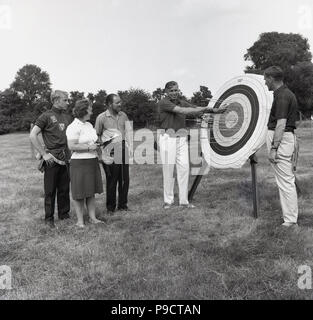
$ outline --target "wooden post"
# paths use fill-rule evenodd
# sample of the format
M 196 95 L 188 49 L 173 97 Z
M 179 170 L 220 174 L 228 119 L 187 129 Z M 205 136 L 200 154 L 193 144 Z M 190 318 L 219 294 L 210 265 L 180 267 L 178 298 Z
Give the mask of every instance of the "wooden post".
M 193 199 L 195 193 L 201 181 L 202 177 L 202 175 L 197 175 L 195 179 L 193 184 L 189 192 L 188 196 L 188 200 L 191 202 Z
M 203 176 L 204 175 L 206 174 L 206 171 L 208 167 L 208 164 L 204 161 L 201 168 L 199 168 L 199 173 L 195 178 L 194 182 L 189 192 L 188 196 L 188 200 L 191 202 L 193 199 L 195 193 L 200 183 Z M 201 155 L 202 157 L 202 152 Z
M 252 188 L 253 200 L 253 204 L 254 218 L 257 219 L 259 215 L 259 197 L 257 181 L 257 158 L 255 154 L 254 154 L 249 158 L 250 160 L 251 169 L 252 179 Z

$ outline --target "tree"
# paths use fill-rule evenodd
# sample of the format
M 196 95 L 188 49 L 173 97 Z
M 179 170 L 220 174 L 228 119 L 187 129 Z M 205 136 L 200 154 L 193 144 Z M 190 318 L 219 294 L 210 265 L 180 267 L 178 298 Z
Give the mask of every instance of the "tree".
M 194 104 L 200 106 L 207 106 L 209 103 L 211 98 L 213 97 L 210 90 L 205 86 L 200 86 L 200 91 L 193 93 L 193 96 L 190 101 Z
M 22 122 L 24 118 L 23 103 L 21 99 L 17 93 L 10 89 L 7 89 L 0 93 L 0 134 L 3 134 L 11 132 L 18 131 L 28 128 L 22 128 Z
M 41 70 L 41 68 L 32 64 L 28 64 L 23 67 L 19 69 L 13 82 L 10 86 L 10 89 L 17 93 L 20 97 L 24 104 L 27 111 L 33 111 L 34 106 L 36 102 L 42 100 L 49 101 L 51 90 L 51 85 L 49 76 L 47 72 Z
M 290 87 L 297 97 L 298 102 L 300 110 L 308 117 L 310 118 L 313 104 L 313 64 L 310 62 L 300 62 L 293 66 L 289 76 L 288 82 L 288 86 Z
M 164 89 L 158 88 L 154 91 L 153 90 L 152 97 L 153 98 L 155 102 L 159 102 L 162 98 L 164 94 Z
M 244 56 L 244 60 L 253 62 L 252 66 L 247 66 L 245 71 L 252 72 L 256 71 L 258 72 L 262 71 L 271 66 L 275 65 L 279 66 L 284 70 L 288 69 L 299 62 L 311 62 L 312 56 L 308 40 L 299 34 L 290 34 L 274 32 L 262 33 L 259 38 L 247 52 Z
M 123 109 L 131 120 L 133 121 L 135 126 L 146 126 L 150 123 L 154 122 L 157 118 L 157 104 L 153 101 L 150 93 L 142 89 L 134 88 L 129 89 L 131 90 L 121 91 L 117 92 L 121 98 L 123 102 Z
M 313 73 L 312 56 L 308 40 L 299 34 L 289 34 L 274 32 L 260 34 L 260 37 L 247 52 L 244 56 L 245 60 L 253 62 L 251 66 L 247 66 L 245 72 L 250 73 L 263 74 L 264 70 L 269 67 L 274 65 L 279 66 L 283 69 L 285 77 L 285 82 L 292 91 L 296 94 L 299 104 L 300 111 L 307 112 L 312 108 Z
M 71 91 L 69 95 L 69 104 L 67 113 L 68 112 L 71 116 L 72 114 L 72 112 L 75 105 L 76 101 L 83 99 L 85 99 L 84 92 L 75 91 Z
M 97 117 L 100 113 L 104 112 L 105 108 L 105 102 L 107 95 L 106 91 L 104 90 L 99 90 L 97 94 L 95 95 L 89 93 L 87 97 L 88 97 L 89 100 L 93 102 L 93 109 L 92 107 L 93 113 L 91 117 L 90 121 L 94 126 Z

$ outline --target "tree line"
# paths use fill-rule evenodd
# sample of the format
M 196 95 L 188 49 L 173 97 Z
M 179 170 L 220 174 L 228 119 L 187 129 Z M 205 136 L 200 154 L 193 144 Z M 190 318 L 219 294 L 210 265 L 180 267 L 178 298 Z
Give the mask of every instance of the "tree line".
M 313 70 L 312 57 L 308 40 L 299 34 L 270 32 L 261 34 L 258 40 L 249 48 L 244 56 L 245 60 L 251 63 L 243 72 L 248 73 L 262 74 L 267 67 L 274 65 L 280 66 L 285 71 L 285 82 L 297 97 L 300 111 L 307 116 L 311 115 L 313 103 Z M 50 95 L 52 89 L 49 74 L 34 64 L 27 64 L 18 70 L 14 80 L 8 88 L 0 92 L 0 134 L 18 131 L 28 131 L 31 125 L 42 112 L 51 108 Z M 158 122 L 157 104 L 164 94 L 163 89 L 158 88 L 151 93 L 143 89 L 137 88 L 132 88 L 124 91 L 117 91 L 123 101 L 123 108 L 133 122 L 135 127 L 144 127 Z M 83 98 L 88 98 L 93 104 L 93 113 L 91 121 L 94 125 L 97 116 L 106 109 L 105 102 L 107 94 L 106 90 L 100 90 L 96 93 L 86 93 L 72 90 L 69 94 L 69 108 L 67 112 L 71 113 L 76 101 Z M 198 91 L 189 99 L 185 98 L 195 105 L 206 106 L 212 97 L 211 91 L 203 84 Z
M 52 107 L 50 100 L 50 96 L 52 89 L 49 74 L 36 65 L 28 64 L 18 70 L 14 80 L 8 89 L 0 92 L 0 134 L 2 134 L 19 131 L 28 131 L 39 115 Z M 145 127 L 157 123 L 158 119 L 158 111 L 157 104 L 164 94 L 164 90 L 158 88 L 151 94 L 146 90 L 138 88 L 129 88 L 131 89 L 117 92 L 123 101 L 123 109 L 134 123 L 134 127 Z M 106 109 L 105 102 L 107 95 L 106 90 L 100 90 L 96 93 L 86 93 L 78 91 L 73 91 L 69 92 L 69 107 L 67 111 L 71 115 L 76 101 L 85 98 L 89 99 L 92 103 L 93 113 L 90 120 L 93 125 L 97 116 Z M 207 105 L 212 95 L 206 86 L 200 86 L 200 90 L 194 93 L 190 101 L 196 104 L 203 105 Z

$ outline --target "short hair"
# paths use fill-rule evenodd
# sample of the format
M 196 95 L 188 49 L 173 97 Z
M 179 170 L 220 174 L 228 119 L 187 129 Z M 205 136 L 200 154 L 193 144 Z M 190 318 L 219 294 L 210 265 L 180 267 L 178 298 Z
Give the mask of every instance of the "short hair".
M 88 114 L 88 109 L 91 104 L 89 100 L 87 99 L 82 99 L 75 102 L 75 105 L 73 109 L 73 113 L 74 117 L 80 119 L 84 117 L 84 116 Z
M 111 105 L 113 103 L 114 97 L 117 97 L 117 94 L 110 94 L 106 97 L 106 101 L 105 101 L 107 106 Z
M 68 96 L 68 93 L 64 91 L 58 90 L 54 90 L 56 91 L 52 91 L 50 97 L 51 103 L 53 104 L 57 101 L 58 101 L 60 97 L 66 95 L 64 96 Z
M 282 69 L 280 67 L 276 66 L 271 66 L 264 71 L 264 75 L 268 77 L 272 77 L 275 81 L 280 81 L 284 80 L 284 73 Z
M 165 90 L 171 89 L 173 87 L 179 84 L 175 81 L 170 81 L 168 82 L 167 82 L 165 86 Z

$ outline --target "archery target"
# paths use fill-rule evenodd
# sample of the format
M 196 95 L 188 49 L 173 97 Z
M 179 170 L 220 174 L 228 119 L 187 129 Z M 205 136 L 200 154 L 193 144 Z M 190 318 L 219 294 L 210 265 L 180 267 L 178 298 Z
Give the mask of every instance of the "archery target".
M 222 86 L 222 87 L 210 102 L 209 106 L 213 108 L 219 108 L 227 104 L 227 109 L 225 113 L 213 116 L 213 124 L 208 133 L 202 130 L 202 137 L 201 142 L 202 152 L 206 160 L 212 167 L 221 169 L 242 167 L 252 154 L 254 154 L 265 142 L 267 128 L 267 124 L 273 99 L 272 93 L 268 91 L 264 81 L 263 76 L 249 74 L 232 79 Z M 208 144 L 205 139 L 209 140 Z

